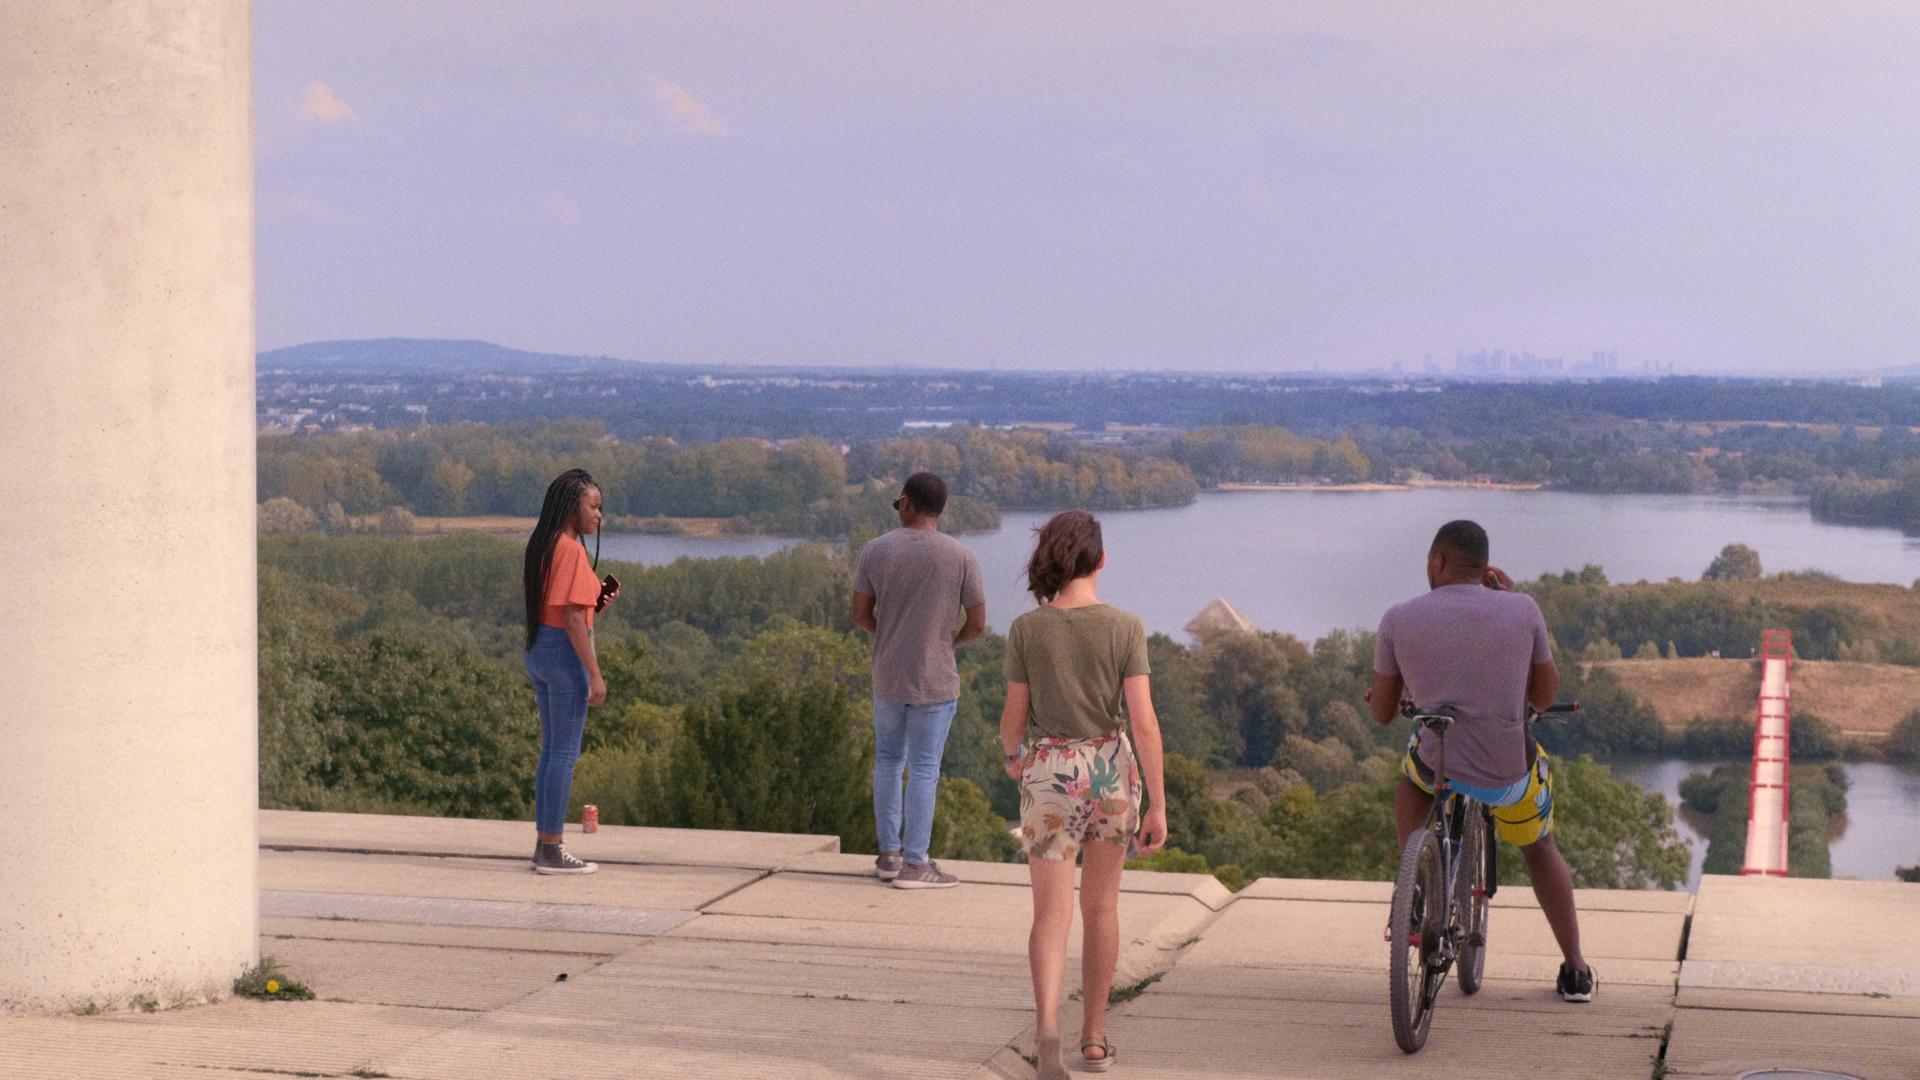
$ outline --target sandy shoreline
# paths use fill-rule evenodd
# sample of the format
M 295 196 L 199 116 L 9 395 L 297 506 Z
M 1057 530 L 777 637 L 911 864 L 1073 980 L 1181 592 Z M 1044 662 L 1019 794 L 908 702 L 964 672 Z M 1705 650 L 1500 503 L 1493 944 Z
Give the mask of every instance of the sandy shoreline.
M 1220 483 L 1210 490 L 1226 492 L 1271 491 L 1290 492 L 1387 492 L 1429 490 L 1498 490 L 1532 491 L 1542 489 L 1545 484 L 1534 482 L 1454 481 L 1430 481 L 1404 484 L 1378 482 L 1334 483 L 1291 482 L 1285 483 Z
M 498 515 L 478 515 L 450 517 L 415 516 L 413 536 L 433 536 L 460 533 L 480 533 L 488 535 L 524 538 L 530 535 L 537 521 L 534 517 Z M 709 539 L 755 535 L 728 531 L 728 518 L 651 518 L 642 520 L 642 528 L 620 528 L 623 523 L 610 518 L 604 525 L 608 533 L 625 533 L 639 535 L 661 535 L 697 539 Z M 378 516 L 369 516 L 361 520 L 368 527 L 378 526 Z

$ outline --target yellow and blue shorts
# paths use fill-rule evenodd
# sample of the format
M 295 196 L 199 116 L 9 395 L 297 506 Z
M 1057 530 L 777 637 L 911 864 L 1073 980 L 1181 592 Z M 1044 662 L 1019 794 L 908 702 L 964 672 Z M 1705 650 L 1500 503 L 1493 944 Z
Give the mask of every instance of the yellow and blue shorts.
M 1488 788 L 1456 782 L 1449 784 L 1453 790 L 1491 807 L 1496 836 L 1522 848 L 1537 842 L 1551 833 L 1553 824 L 1553 786 L 1549 756 L 1544 749 L 1537 749 L 1536 756 L 1525 777 L 1501 788 Z M 1431 797 L 1434 793 L 1433 772 L 1420 760 L 1411 742 L 1402 762 L 1402 774 L 1418 789 Z

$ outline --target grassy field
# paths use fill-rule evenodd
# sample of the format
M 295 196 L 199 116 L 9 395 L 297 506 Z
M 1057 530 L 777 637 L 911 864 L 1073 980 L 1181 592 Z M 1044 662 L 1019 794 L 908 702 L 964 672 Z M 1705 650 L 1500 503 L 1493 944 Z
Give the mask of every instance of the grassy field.
M 1809 711 L 1838 727 L 1844 735 L 1882 739 L 1899 720 L 1920 707 L 1920 668 L 1840 661 L 1795 661 L 1789 669 L 1793 709 Z M 1593 665 L 1611 670 L 1631 692 L 1656 709 L 1668 729 L 1676 731 L 1696 716 L 1712 719 L 1731 717 L 1749 718 L 1756 712 L 1760 665 L 1752 659 L 1678 659 L 1606 661 Z

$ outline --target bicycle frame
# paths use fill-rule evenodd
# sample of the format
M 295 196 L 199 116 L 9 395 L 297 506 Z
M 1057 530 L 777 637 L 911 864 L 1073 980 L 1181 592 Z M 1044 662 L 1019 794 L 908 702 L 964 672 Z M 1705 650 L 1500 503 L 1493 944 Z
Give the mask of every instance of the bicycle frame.
M 1462 866 L 1460 849 L 1468 813 L 1479 813 L 1486 817 L 1490 827 L 1491 811 L 1483 804 L 1454 790 L 1447 778 L 1445 767 L 1445 732 L 1455 718 L 1450 712 L 1414 713 L 1415 724 L 1433 730 L 1437 740 L 1433 803 L 1421 827 L 1435 834 L 1440 866 L 1440 911 L 1455 912 Z M 1450 919 L 1435 949 L 1435 962 L 1438 973 L 1428 993 L 1437 996 L 1459 954 L 1461 928 Z M 1489 828 L 1486 855 L 1488 861 L 1486 894 L 1490 899 L 1498 889 L 1494 872 L 1496 855 Z
M 1421 710 L 1406 702 L 1401 709 L 1420 728 L 1433 733 L 1433 799 L 1422 823 L 1404 842 L 1389 913 L 1389 998 L 1395 1038 L 1403 1052 L 1415 1053 L 1425 1045 L 1434 1007 L 1449 974 L 1458 966 L 1462 990 L 1470 995 L 1482 987 L 1490 901 L 1497 888 L 1492 808 L 1457 789 L 1449 780 L 1446 764 L 1446 733 L 1458 716 L 1450 706 Z M 1527 737 L 1539 715 L 1578 711 L 1577 703 L 1527 712 Z

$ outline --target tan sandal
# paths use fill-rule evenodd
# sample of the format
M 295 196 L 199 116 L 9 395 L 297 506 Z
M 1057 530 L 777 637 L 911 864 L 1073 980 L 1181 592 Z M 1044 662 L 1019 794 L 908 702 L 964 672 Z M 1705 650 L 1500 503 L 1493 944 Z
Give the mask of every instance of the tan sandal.
M 1103 1037 L 1097 1040 L 1083 1040 L 1079 1050 L 1085 1072 L 1104 1072 L 1109 1069 L 1117 1055 L 1117 1050 Z M 1096 1059 L 1087 1057 L 1087 1050 L 1092 1047 L 1100 1047 L 1103 1051 L 1103 1057 Z

